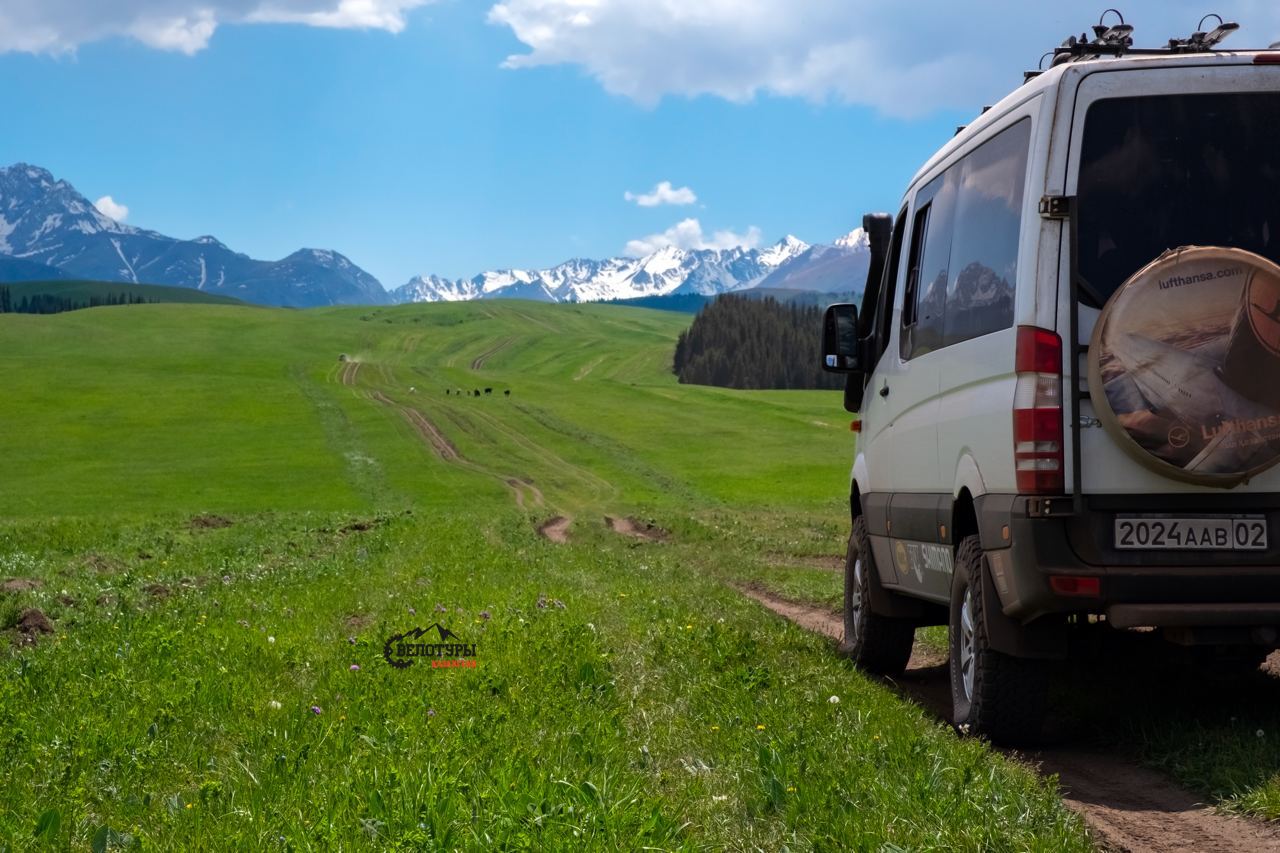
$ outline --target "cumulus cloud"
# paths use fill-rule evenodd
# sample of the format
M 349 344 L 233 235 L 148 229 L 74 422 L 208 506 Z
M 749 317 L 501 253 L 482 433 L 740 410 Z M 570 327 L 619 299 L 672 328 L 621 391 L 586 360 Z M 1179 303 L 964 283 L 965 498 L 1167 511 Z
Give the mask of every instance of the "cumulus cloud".
M 0 52 L 67 53 L 86 43 L 110 37 L 127 36 L 156 49 L 193 54 L 205 48 L 219 25 L 227 23 L 288 23 L 331 28 L 379 29 L 394 33 L 404 30 L 406 12 L 435 0 L 108 0 L 5 0 L 0 5 Z
M 693 190 L 688 187 L 673 188 L 670 181 L 661 181 L 649 193 L 635 194 L 629 191 L 624 193 L 624 199 L 629 202 L 633 202 L 642 207 L 654 207 L 662 205 L 687 205 L 696 203 L 697 197 Z
M 125 222 L 129 214 L 129 209 L 126 205 L 116 202 L 110 195 L 106 195 L 94 202 L 94 206 L 104 215 L 118 222 Z
M 489 22 L 509 28 L 529 50 L 506 59 L 506 67 L 519 69 L 564 64 L 580 66 L 607 90 L 651 106 L 667 95 L 714 96 L 741 103 L 763 94 L 870 106 L 884 114 L 903 117 L 923 115 L 940 108 L 972 109 L 997 99 L 1021 81 L 1020 70 L 1035 67 L 1042 53 L 1095 22 L 1097 10 L 1072 4 L 1017 3 L 1007 0 L 956 3 L 952 0 L 919 0 L 909 6 L 873 0 L 676 0 L 501 0 L 489 9 Z M 1190 0 L 1128 0 L 1124 9 L 1140 45 L 1158 46 L 1174 35 L 1188 36 L 1201 16 L 1203 3 Z M 1224 0 L 1214 10 L 1243 24 L 1229 45 L 1266 45 L 1280 37 L 1280 12 L 1271 0 Z
M 716 231 L 710 235 L 706 235 L 698 219 L 687 218 L 661 233 L 629 241 L 623 251 L 630 257 L 642 257 L 668 247 L 690 250 L 714 249 L 721 250 L 739 247 L 747 249 L 757 248 L 761 240 L 761 230 L 755 226 L 749 227 L 744 235 L 727 230 Z

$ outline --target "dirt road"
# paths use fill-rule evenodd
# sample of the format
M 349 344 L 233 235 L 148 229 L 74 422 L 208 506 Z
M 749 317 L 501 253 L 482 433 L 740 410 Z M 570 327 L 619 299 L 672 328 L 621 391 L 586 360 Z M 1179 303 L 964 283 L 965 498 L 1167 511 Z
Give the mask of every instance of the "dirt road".
M 1235 853 L 1239 851 L 1280 851 L 1280 831 L 1261 822 L 1220 814 L 1205 806 L 1201 800 L 1162 775 L 1116 755 L 1065 748 L 1055 748 L 1028 755 L 1009 753 L 1013 758 L 1027 762 L 1046 775 L 1057 775 L 1064 803 L 1082 816 L 1101 849 L 1142 853 Z M 896 686 L 916 702 L 944 719 L 949 719 L 950 697 L 946 661 L 942 655 L 917 645 L 907 670 Z M 746 595 L 803 628 L 839 641 L 844 633 L 841 616 L 825 608 L 796 603 L 756 589 L 739 588 Z

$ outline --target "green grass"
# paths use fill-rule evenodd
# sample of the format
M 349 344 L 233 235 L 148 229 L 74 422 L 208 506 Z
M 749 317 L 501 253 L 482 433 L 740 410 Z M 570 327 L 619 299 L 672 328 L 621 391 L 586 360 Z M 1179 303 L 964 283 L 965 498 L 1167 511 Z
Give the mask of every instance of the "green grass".
M 87 847 L 96 840 L 156 849 L 1087 849 L 1083 828 L 1035 773 L 967 740 L 834 656 L 826 642 L 772 616 L 725 583 L 769 576 L 801 596 L 839 588 L 840 574 L 812 559 L 842 552 L 850 437 L 835 393 L 740 392 L 679 386 L 668 373 L 671 345 L 688 317 L 621 307 L 488 303 L 300 312 L 212 306 L 146 305 L 39 317 L 0 315 L 0 347 L 11 385 L 0 418 L 6 440 L 0 508 L 0 576 L 39 580 L 35 588 L 0 594 L 0 629 L 34 606 L 52 618 L 56 634 L 0 654 L 0 847 Z M 392 669 L 381 657 L 388 636 L 438 621 L 478 648 L 476 670 Z M 668 532 L 662 542 L 633 541 L 605 529 L 605 514 L 650 520 Z M 567 546 L 540 539 L 534 527 L 555 514 L 573 518 Z M 219 513 L 230 527 L 191 522 L 198 513 Z M 490 387 L 494 396 L 458 397 L 444 391 Z M 450 445 L 436 453 L 423 419 Z

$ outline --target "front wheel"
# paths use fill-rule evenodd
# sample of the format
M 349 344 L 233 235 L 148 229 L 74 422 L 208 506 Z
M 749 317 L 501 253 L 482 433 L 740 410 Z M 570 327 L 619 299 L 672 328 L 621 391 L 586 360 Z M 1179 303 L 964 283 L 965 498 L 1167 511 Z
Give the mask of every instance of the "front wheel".
M 855 519 L 847 553 L 844 582 L 844 639 L 839 648 L 863 670 L 877 675 L 897 677 L 904 671 L 911 655 L 915 626 L 911 620 L 888 617 L 875 613 L 871 608 L 871 583 L 876 569 L 864 520 L 860 516 Z
M 957 553 L 952 588 L 949 629 L 950 675 L 954 723 L 960 731 L 1003 744 L 1014 745 L 1032 743 L 1038 738 L 1047 708 L 1048 674 L 1042 662 L 1013 657 L 990 648 L 986 627 L 985 608 L 999 606 L 997 601 L 987 601 L 982 580 L 986 561 L 978 536 L 964 537 Z

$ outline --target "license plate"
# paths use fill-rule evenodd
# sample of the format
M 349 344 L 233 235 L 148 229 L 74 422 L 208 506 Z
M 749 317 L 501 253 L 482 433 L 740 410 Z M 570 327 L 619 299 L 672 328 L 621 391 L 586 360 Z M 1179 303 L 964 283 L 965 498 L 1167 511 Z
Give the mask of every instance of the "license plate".
M 1264 517 L 1256 516 L 1228 518 L 1160 517 L 1121 517 L 1115 520 L 1115 547 L 1119 550 L 1223 550 L 1260 551 L 1269 548 L 1268 524 Z

